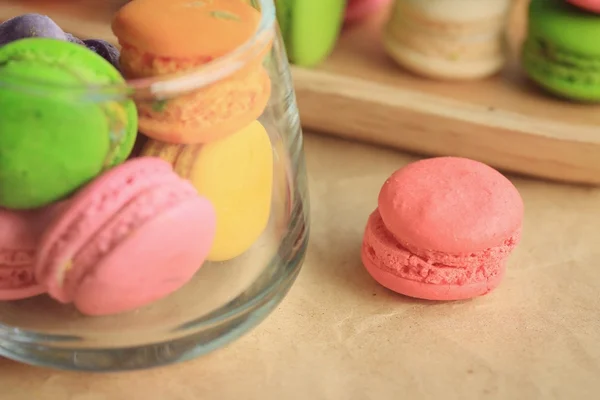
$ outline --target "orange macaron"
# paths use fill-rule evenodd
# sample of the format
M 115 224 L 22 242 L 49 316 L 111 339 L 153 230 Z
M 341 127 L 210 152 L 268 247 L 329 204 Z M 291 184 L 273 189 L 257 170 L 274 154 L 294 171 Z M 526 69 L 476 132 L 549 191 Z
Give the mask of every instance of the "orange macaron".
M 247 2 L 238 0 L 137 0 L 128 3 L 117 12 L 113 20 L 112 28 L 121 46 L 121 67 L 124 75 L 131 79 L 155 77 L 193 71 L 236 50 L 250 40 L 257 31 L 261 20 L 261 13 Z M 212 84 L 173 98 L 151 102 L 141 101 L 137 103 L 140 116 L 139 130 L 151 138 L 171 143 L 204 143 L 224 137 L 237 131 L 259 117 L 265 108 L 271 93 L 271 81 L 262 64 L 263 59 L 270 49 L 270 44 L 256 43 L 261 49 L 250 49 L 247 63 L 236 72 Z

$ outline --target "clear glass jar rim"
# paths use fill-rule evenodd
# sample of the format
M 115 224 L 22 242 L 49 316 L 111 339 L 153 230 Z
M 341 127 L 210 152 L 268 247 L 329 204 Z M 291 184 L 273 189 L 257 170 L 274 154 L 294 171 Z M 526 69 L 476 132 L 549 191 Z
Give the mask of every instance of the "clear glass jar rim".
M 276 18 L 274 0 L 255 0 L 260 4 L 261 17 L 259 25 L 255 33 L 248 40 L 233 51 L 222 57 L 213 60 L 195 69 L 183 73 L 150 78 L 126 80 L 125 84 L 121 84 L 92 87 L 83 85 L 71 86 L 66 86 L 30 79 L 23 79 L 7 81 L 0 76 L 0 90 L 5 89 L 27 92 L 33 95 L 46 95 L 73 98 L 90 101 L 102 101 L 117 100 L 134 97 L 141 100 L 155 100 L 166 99 L 182 93 L 194 91 L 219 81 L 243 68 L 247 62 L 261 53 L 267 45 L 273 41 L 275 32 L 274 26 Z

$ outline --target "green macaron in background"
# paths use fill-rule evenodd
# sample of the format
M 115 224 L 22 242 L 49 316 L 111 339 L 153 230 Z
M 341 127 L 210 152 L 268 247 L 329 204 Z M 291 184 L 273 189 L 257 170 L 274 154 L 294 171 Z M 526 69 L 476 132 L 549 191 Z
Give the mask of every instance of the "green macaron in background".
M 600 102 L 600 16 L 579 9 L 562 0 L 531 0 L 529 7 L 529 14 L 528 35 L 522 50 L 522 61 L 523 67 L 529 77 L 540 86 L 549 92 L 564 98 L 584 102 Z
M 42 38 L 31 38 L 15 41 L 0 47 L 0 207 L 16 209 L 32 209 L 63 199 L 88 182 L 104 170 L 124 161 L 131 151 L 137 132 L 137 111 L 132 101 L 99 101 L 98 89 L 109 85 L 124 84 L 124 79 L 110 63 L 92 51 L 82 46 L 64 41 Z
M 280 27 L 290 62 L 296 65 L 310 67 L 317 65 L 327 57 L 333 49 L 339 36 L 343 22 L 346 4 L 346 0 L 275 0 L 278 23 Z

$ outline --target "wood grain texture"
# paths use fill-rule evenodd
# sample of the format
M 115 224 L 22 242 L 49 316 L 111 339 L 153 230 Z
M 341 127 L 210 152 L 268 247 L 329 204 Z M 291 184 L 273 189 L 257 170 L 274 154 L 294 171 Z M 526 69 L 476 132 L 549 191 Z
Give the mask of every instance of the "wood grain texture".
M 380 28 L 386 17 L 384 12 L 364 24 L 346 29 L 331 57 L 317 69 L 292 68 L 303 127 L 334 135 L 392 147 L 426 155 L 453 155 L 473 158 L 507 171 L 562 181 L 600 185 L 600 107 L 567 102 L 547 95 L 529 83 L 520 70 L 516 55 L 502 74 L 487 80 L 456 83 L 425 80 L 403 71 L 388 58 L 380 43 Z M 68 31 L 78 35 L 114 40 L 108 22 L 111 13 L 118 5 L 119 1 L 100 2 L 96 0 L 63 1 L 58 3 L 26 1 L 4 2 L 0 7 L 0 19 L 36 9 L 49 15 Z M 527 0 L 516 0 L 509 35 L 513 54 L 517 54 L 525 26 L 524 10 Z

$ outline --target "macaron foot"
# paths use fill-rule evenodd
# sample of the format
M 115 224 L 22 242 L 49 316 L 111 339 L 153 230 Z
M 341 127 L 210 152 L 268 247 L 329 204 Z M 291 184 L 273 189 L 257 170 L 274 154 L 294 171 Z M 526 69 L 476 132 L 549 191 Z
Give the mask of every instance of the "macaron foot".
M 415 280 L 400 278 L 396 275 L 376 267 L 368 262 L 363 256 L 363 262 L 366 269 L 373 279 L 382 286 L 392 291 L 405 296 L 424 300 L 439 301 L 451 301 L 466 300 L 486 295 L 498 287 L 503 279 L 504 275 L 504 271 L 483 282 L 477 282 L 460 285 L 440 284 L 433 284 L 425 283 Z
M 267 105 L 271 92 L 271 83 L 268 73 L 261 65 L 253 70 L 248 70 L 245 75 L 228 78 L 207 87 L 186 95 L 181 95 L 175 98 L 151 103 L 138 103 L 139 121 L 139 130 L 150 138 L 169 143 L 199 144 L 214 141 L 235 133 L 260 117 Z

